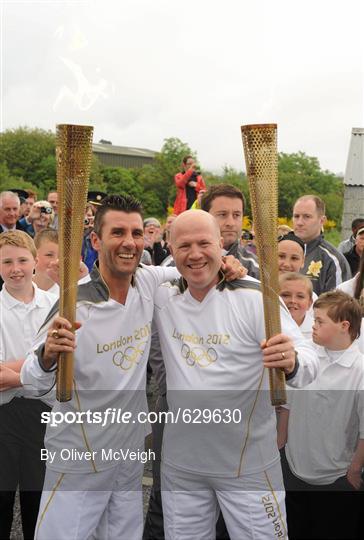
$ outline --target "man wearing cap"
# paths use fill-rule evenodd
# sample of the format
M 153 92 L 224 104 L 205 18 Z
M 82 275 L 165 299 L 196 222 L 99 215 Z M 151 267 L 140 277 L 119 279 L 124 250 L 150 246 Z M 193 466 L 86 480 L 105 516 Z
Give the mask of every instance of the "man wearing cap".
M 158 219 L 152 217 L 144 219 L 145 250 L 150 254 L 153 265 L 160 265 L 166 258 L 170 253 L 167 247 L 162 246 L 162 241 L 161 224 Z
M 344 254 L 350 251 L 355 244 L 355 237 L 358 230 L 364 227 L 364 217 L 359 217 L 361 218 L 356 218 L 352 221 L 351 225 L 352 233 L 351 235 L 348 239 L 341 241 L 337 248 L 340 252 Z
M 341 282 L 346 281 L 351 278 L 351 273 L 349 265 L 344 256 L 331 244 L 325 240 L 322 232 L 324 224 L 326 220 L 325 211 L 325 202 L 316 195 L 306 195 L 301 197 L 295 202 L 293 210 L 293 221 L 294 233 L 305 243 L 306 247 L 305 264 L 301 272 L 306 275 L 311 279 L 314 291 L 318 296 L 322 293 L 336 288 Z
M 348 262 L 353 276 L 358 272 L 360 261 L 360 259 L 364 249 L 364 222 L 363 227 L 359 228 L 356 232 L 354 240 L 355 243 L 349 252 L 343 253 Z

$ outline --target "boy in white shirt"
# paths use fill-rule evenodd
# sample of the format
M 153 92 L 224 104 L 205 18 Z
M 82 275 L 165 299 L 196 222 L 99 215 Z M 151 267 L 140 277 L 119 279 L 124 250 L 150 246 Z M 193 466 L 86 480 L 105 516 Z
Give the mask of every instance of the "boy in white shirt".
M 317 379 L 300 391 L 293 391 L 290 402 L 290 411 L 286 454 L 289 467 L 286 476 L 288 525 L 290 538 L 358 538 L 359 509 L 364 459 L 364 372 L 363 357 L 358 348 L 358 339 L 362 316 L 361 309 L 357 301 L 341 291 L 330 291 L 320 296 L 314 305 L 313 341 L 319 346 L 320 369 Z
M 21 387 L 19 374 L 21 366 L 39 328 L 56 300 L 54 296 L 40 289 L 31 282 L 36 261 L 36 250 L 33 240 L 28 234 L 17 230 L 0 234 L 0 274 L 5 283 L 0 293 L 0 459 L 0 539 L 9 538 L 13 517 L 13 506 L 16 489 L 19 484 L 22 522 L 24 538 L 33 538 L 44 476 L 44 464 L 40 459 L 40 450 L 43 445 L 45 427 L 40 422 L 41 412 L 50 410 L 49 406 L 41 400 L 27 398 L 26 390 Z

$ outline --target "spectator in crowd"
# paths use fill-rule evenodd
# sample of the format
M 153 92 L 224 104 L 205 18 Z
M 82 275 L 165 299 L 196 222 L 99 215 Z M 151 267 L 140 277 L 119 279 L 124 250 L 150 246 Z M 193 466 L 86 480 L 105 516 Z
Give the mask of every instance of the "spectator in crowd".
M 184 156 L 182 163 L 182 172 L 175 174 L 175 182 L 177 189 L 177 193 L 174 205 L 174 214 L 178 215 L 184 211 L 191 208 L 197 197 L 197 196 L 201 189 L 206 189 L 205 183 L 198 168 L 194 158 L 191 156 Z
M 289 272 L 285 273 L 281 273 L 279 279 L 280 295 L 290 312 L 292 317 L 300 328 L 301 332 L 307 339 L 311 339 L 312 335 L 313 314 L 311 308 L 313 301 L 313 292 L 312 283 L 308 277 L 296 272 Z
M 151 258 L 152 264 L 159 265 L 167 258 L 170 253 L 168 248 L 164 244 L 162 238 L 162 234 L 161 225 L 158 219 L 150 217 L 145 219 L 143 224 L 144 228 L 145 250 L 150 254 Z
M 35 269 L 33 279 L 33 281 L 40 289 L 51 292 L 58 295 L 59 290 L 58 286 L 52 278 L 49 273 L 52 264 L 58 260 L 59 247 L 58 244 L 58 232 L 53 229 L 49 228 L 41 231 L 35 235 L 34 241 L 37 252 Z
M 33 205 L 37 200 L 37 196 L 35 192 L 30 190 L 26 190 L 28 195 L 25 202 L 25 210 L 23 216 L 23 217 L 27 217 L 29 215 Z
M 287 225 L 283 224 L 281 225 L 279 225 L 277 229 L 277 233 L 278 237 L 287 235 L 288 233 L 293 232 L 293 229 Z
M 45 469 L 44 461 L 41 461 L 41 450 L 44 446 L 45 425 L 40 422 L 41 412 L 50 411 L 49 403 L 40 399 L 31 399 L 25 389 L 21 388 L 19 372 L 26 354 L 31 347 L 37 332 L 55 301 L 56 297 L 38 288 L 32 281 L 36 257 L 36 251 L 34 243 L 30 236 L 21 231 L 13 230 L 0 234 L 0 273 L 5 283 L 0 295 L 1 324 L 0 329 L 0 471 L 0 539 L 9 539 L 13 516 L 13 509 L 15 493 L 19 485 L 22 525 L 25 539 L 33 539 Z
M 331 291 L 321 295 L 314 305 L 313 341 L 319 346 L 320 367 L 317 379 L 298 392 L 291 392 L 289 403 L 290 409 L 286 450 L 288 466 L 283 461 L 287 494 L 286 500 L 289 538 L 293 540 L 300 538 L 311 539 L 359 539 L 360 499 L 364 461 L 364 371 L 363 358 L 358 345 L 362 315 L 360 307 L 356 300 L 341 291 Z
M 0 193 L 0 233 L 5 232 L 11 230 L 24 230 L 24 226 L 19 223 L 20 205 L 20 200 L 18 194 L 11 191 L 4 191 Z
M 84 226 L 84 233 L 82 245 L 81 256 L 83 261 L 86 265 L 90 273 L 93 266 L 98 256 L 97 251 L 93 248 L 91 240 L 91 234 L 93 230 L 95 212 L 94 207 L 91 203 L 87 203 L 85 211 Z
M 305 245 L 303 241 L 292 232 L 278 237 L 278 263 L 279 273 L 294 272 L 300 272 L 304 265 L 305 257 Z
M 52 226 L 55 215 L 51 205 L 49 202 L 44 200 L 45 201 L 38 201 L 34 203 L 31 210 L 29 215 L 25 218 L 22 218 L 19 222 L 26 232 L 33 238 L 39 231 L 43 230 Z
M 51 191 L 48 193 L 47 200 L 53 209 L 54 217 L 52 223 L 51 228 L 58 229 L 58 192 L 56 191 Z
M 351 279 L 339 285 L 338 289 L 348 294 L 357 300 L 361 306 L 363 311 L 363 317 L 361 329 L 361 333 L 359 343 L 360 350 L 364 355 L 364 250 L 361 256 L 358 273 Z
M 364 224 L 363 227 L 358 229 L 355 234 L 355 242 L 350 251 L 343 253 L 348 262 L 353 276 L 356 274 L 359 268 L 360 259 L 364 249 Z
M 240 243 L 242 227 L 244 207 L 244 198 L 243 194 L 239 189 L 232 185 L 226 184 L 218 184 L 209 187 L 202 198 L 201 205 L 202 210 L 208 212 L 215 217 L 219 225 L 223 242 L 224 255 L 232 255 L 237 258 L 246 269 L 249 276 L 259 279 L 259 268 L 256 257 L 244 247 Z
M 201 201 L 202 197 L 206 191 L 206 189 L 201 189 L 198 194 L 196 199 L 194 203 L 192 204 L 191 209 L 195 210 L 196 209 L 201 209 Z
M 355 218 L 352 222 L 351 227 L 352 231 L 352 235 L 347 239 L 341 242 L 338 247 L 337 250 L 344 254 L 349 251 L 351 250 L 351 249 L 355 244 L 355 237 L 358 230 L 364 227 L 364 218 Z
M 254 237 L 252 233 L 247 229 L 242 229 L 241 237 L 240 242 L 241 246 L 247 249 L 249 249 L 249 247 L 253 241 L 254 239 Z
M 295 203 L 293 210 L 293 220 L 294 232 L 306 245 L 305 263 L 302 272 L 312 280 L 314 292 L 318 295 L 322 293 L 336 288 L 339 283 L 348 279 L 351 277 L 350 268 L 346 259 L 334 246 L 325 240 L 322 231 L 326 219 L 324 202 L 317 195 L 306 195 L 299 198 Z

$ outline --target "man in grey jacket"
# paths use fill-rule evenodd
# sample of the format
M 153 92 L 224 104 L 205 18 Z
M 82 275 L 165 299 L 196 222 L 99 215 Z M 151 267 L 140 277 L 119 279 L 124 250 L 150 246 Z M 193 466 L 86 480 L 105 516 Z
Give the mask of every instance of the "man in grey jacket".
M 304 266 L 301 272 L 306 275 L 311 279 L 314 292 L 318 295 L 324 292 L 334 289 L 342 282 L 351 278 L 351 273 L 350 268 L 344 256 L 331 244 L 325 240 L 322 232 L 323 226 L 326 220 L 325 211 L 325 203 L 317 195 L 306 195 L 301 197 L 295 202 L 293 210 L 293 225 L 295 234 L 305 243 L 306 249 L 305 261 Z

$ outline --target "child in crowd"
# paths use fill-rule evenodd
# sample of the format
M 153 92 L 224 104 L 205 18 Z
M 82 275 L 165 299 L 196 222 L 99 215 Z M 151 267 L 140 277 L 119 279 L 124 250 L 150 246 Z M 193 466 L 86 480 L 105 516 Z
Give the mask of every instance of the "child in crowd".
M 287 462 L 283 461 L 287 494 L 286 500 L 289 534 L 290 539 L 303 538 L 311 539 L 328 538 L 359 538 L 360 505 L 364 459 L 364 363 L 358 345 L 362 315 L 361 308 L 355 299 L 340 291 L 331 291 L 321 295 L 314 305 L 313 342 L 319 346 L 320 368 L 317 378 L 305 388 L 291 393 L 289 402 L 290 410 L 286 451 Z
M 311 341 L 312 337 L 313 314 L 312 309 L 312 305 L 313 289 L 311 280 L 305 276 L 296 272 L 289 272 L 285 273 L 280 273 L 279 278 L 280 295 L 305 338 Z M 276 408 L 277 418 L 277 443 L 280 450 L 284 447 L 287 441 L 289 410 L 288 406 L 281 406 Z
M 37 251 L 37 259 L 35 267 L 35 272 L 33 277 L 33 281 L 40 289 L 51 292 L 57 295 L 59 294 L 59 286 L 51 277 L 49 271 L 52 267 L 52 264 L 58 260 L 58 234 L 57 230 L 48 228 L 40 232 L 35 236 L 34 241 Z
M 34 242 L 37 249 L 37 254 L 35 270 L 33 281 L 39 288 L 47 291 L 57 296 L 58 297 L 60 292 L 59 281 L 59 264 L 58 257 L 59 253 L 58 238 L 58 231 L 51 229 L 45 229 L 36 235 Z M 79 285 L 90 281 L 90 277 L 87 266 L 81 261 L 80 262 Z
M 280 295 L 298 326 L 303 334 L 307 339 L 311 339 L 312 335 L 312 329 L 313 319 L 311 307 L 312 305 L 312 301 L 313 289 L 311 280 L 304 275 L 294 272 L 279 274 Z
M 20 369 L 38 331 L 55 301 L 55 296 L 40 289 L 32 282 L 33 273 L 36 262 L 36 249 L 32 238 L 24 232 L 16 230 L 0 233 L 0 274 L 4 282 L 0 295 L 0 481 L 0 539 L 9 538 L 13 517 L 13 508 L 15 493 L 19 486 L 23 532 L 25 539 L 33 539 L 44 477 L 45 466 L 40 457 L 40 451 L 43 446 L 45 426 L 40 423 L 41 413 L 51 409 L 42 399 L 30 399 L 20 382 Z

